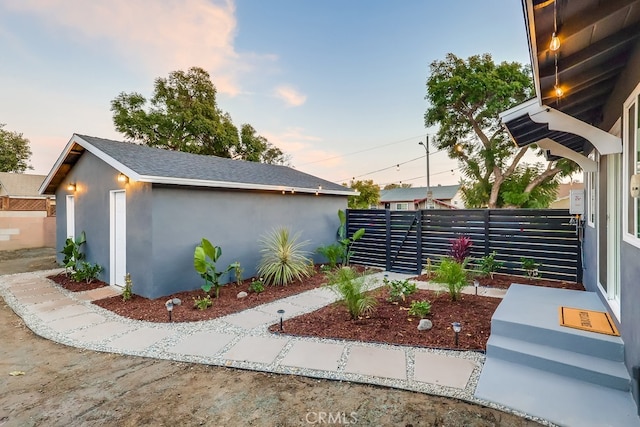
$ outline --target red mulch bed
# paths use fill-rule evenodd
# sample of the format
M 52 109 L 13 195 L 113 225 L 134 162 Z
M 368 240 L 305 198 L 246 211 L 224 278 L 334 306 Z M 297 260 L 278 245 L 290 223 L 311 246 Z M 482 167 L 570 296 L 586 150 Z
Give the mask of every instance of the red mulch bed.
M 131 300 L 124 302 L 121 295 L 94 301 L 94 304 L 128 318 L 163 323 L 169 322 L 168 313 L 164 303 L 169 299 L 178 298 L 182 301 L 182 305 L 173 307 L 172 322 L 188 322 L 209 320 L 234 313 L 322 286 L 326 283 L 325 276 L 320 270 L 319 266 L 315 266 L 316 274 L 302 281 L 296 281 L 286 286 L 265 286 L 265 291 L 258 294 L 254 293 L 249 290 L 250 279 L 244 280 L 241 285 L 231 283 L 220 287 L 219 299 L 215 299 L 215 290 L 211 291 L 213 306 L 201 311 L 194 307 L 194 299 L 204 297 L 204 292 L 200 289 L 192 291 L 180 292 L 155 299 L 149 299 L 135 295 Z M 248 296 L 240 299 L 236 297 L 241 290 L 247 292 Z M 355 266 L 360 271 L 364 271 L 365 267 Z M 135 293 L 135 281 L 132 287 Z
M 451 323 L 456 321 L 462 323 L 458 350 L 484 350 L 490 333 L 490 318 L 502 299 L 464 294 L 460 301 L 452 302 L 447 292 L 437 292 L 421 290 L 408 297 L 405 302 L 389 303 L 387 289 L 382 288 L 374 291 L 378 301 L 376 311 L 368 317 L 352 320 L 346 308 L 337 303 L 283 322 L 284 334 L 439 348 L 455 348 L 455 343 Z M 164 323 L 169 321 L 165 303 L 168 298 L 180 298 L 183 305 L 174 307 L 172 317 L 174 322 L 187 322 L 209 320 L 240 311 L 319 287 L 326 283 L 325 276 L 316 265 L 316 274 L 302 282 L 298 281 L 286 286 L 266 286 L 264 292 L 257 294 L 248 291 L 251 280 L 247 279 L 241 284 L 228 284 L 222 287 L 218 299 L 213 298 L 213 306 L 205 310 L 194 309 L 193 300 L 204 295 L 202 290 L 180 292 L 153 300 L 137 296 L 126 302 L 119 296 L 98 300 L 93 303 L 127 318 Z M 568 289 L 585 290 L 581 283 L 540 279 L 531 279 L 495 273 L 494 278 L 479 278 L 480 285 L 506 289 L 513 283 Z M 425 317 L 433 322 L 433 328 L 427 331 L 416 330 L 420 319 L 408 315 L 408 310 L 413 300 L 429 300 L 432 306 L 431 314 Z M 69 290 L 76 292 L 106 286 L 105 282 L 95 281 L 90 284 L 74 282 L 63 273 L 49 278 Z M 242 291 L 247 291 L 247 298 L 238 299 L 237 294 Z M 426 281 L 430 276 L 422 275 L 411 279 Z M 279 324 L 270 327 L 271 332 L 279 333 Z M 365 267 L 355 266 L 359 271 L 364 271 Z
M 95 279 L 90 283 L 87 283 L 83 281 L 77 282 L 70 277 L 64 274 L 66 273 L 58 273 L 60 274 L 48 276 L 48 278 L 56 283 L 62 287 L 72 292 L 79 292 L 96 289 L 101 287 L 108 286 L 108 284 L 102 281 Z

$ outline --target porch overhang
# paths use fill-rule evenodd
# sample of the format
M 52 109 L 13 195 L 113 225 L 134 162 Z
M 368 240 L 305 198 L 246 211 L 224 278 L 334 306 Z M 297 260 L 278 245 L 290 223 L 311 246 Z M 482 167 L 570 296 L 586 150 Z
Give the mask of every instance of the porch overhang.
M 547 158 L 565 157 L 572 160 L 579 164 L 585 171 L 590 170 L 596 165 L 583 154 L 585 148 L 589 143 L 602 155 L 618 153 L 622 153 L 622 144 L 620 138 L 562 112 L 545 105 L 540 105 L 539 100 L 535 98 L 501 113 L 499 117 L 516 144 L 521 147 L 536 144 L 547 151 Z

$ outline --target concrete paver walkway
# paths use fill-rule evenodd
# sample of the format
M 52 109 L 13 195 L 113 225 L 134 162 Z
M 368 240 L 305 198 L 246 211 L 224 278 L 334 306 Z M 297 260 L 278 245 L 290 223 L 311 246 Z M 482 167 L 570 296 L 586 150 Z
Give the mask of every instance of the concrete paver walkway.
M 278 309 L 285 309 L 285 319 L 315 310 L 336 300 L 336 296 L 328 289 L 316 289 L 213 320 L 189 323 L 168 323 L 160 324 L 127 319 L 94 305 L 90 301 L 117 294 L 117 290 L 109 287 L 80 293 L 69 292 L 56 285 L 45 277 L 60 270 L 0 276 L 0 293 L 11 308 L 24 320 L 28 327 L 41 336 L 68 345 L 93 350 L 262 371 L 374 384 L 458 398 L 487 405 L 484 401 L 480 402 L 473 395 L 484 360 L 482 353 L 435 350 L 415 347 L 289 336 L 269 333 L 268 326 L 279 321 Z M 390 280 L 407 278 L 410 276 L 384 272 Z M 419 288 L 434 288 L 432 284 L 418 282 Z M 464 292 L 476 292 L 472 287 Z

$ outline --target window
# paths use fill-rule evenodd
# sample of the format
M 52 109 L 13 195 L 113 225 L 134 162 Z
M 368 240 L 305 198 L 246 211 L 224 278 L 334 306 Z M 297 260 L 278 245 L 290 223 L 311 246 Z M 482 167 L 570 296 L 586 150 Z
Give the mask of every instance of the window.
M 623 236 L 624 240 L 636 246 L 640 247 L 640 203 L 638 199 L 631 197 L 629 190 L 629 184 L 632 175 L 640 173 L 640 85 L 638 85 L 624 106 L 623 151 L 623 222 L 624 231 Z
M 408 210 L 408 203 L 396 203 L 396 210 Z
M 587 194 L 586 195 L 587 199 L 586 202 L 587 212 L 586 210 L 587 218 L 587 225 L 591 227 L 595 227 L 596 209 L 596 186 L 597 172 L 588 172 L 586 175 Z M 588 158 L 592 160 L 597 161 L 596 157 L 595 150 L 588 155 Z

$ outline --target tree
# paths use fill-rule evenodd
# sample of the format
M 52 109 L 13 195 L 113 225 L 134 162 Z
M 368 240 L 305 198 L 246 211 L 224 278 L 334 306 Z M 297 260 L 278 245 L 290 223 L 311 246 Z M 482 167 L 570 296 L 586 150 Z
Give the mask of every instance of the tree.
M 9 172 L 22 173 L 28 169 L 33 169 L 28 162 L 32 154 L 29 144 L 31 142 L 20 133 L 3 129 L 7 124 L 0 124 L 0 172 Z
M 275 163 L 283 162 L 287 159 L 284 154 L 262 137 L 249 125 L 243 125 L 242 136 L 238 131 L 229 114 L 219 109 L 216 102 L 216 89 L 207 71 L 198 67 L 192 67 L 187 72 L 177 71 L 170 73 L 168 78 L 156 78 L 154 85 L 154 94 L 146 111 L 147 99 L 139 93 L 121 93 L 110 102 L 114 125 L 128 140 L 150 146 L 180 151 L 260 162 Z
M 371 180 L 362 181 L 358 180 L 356 181 L 351 181 L 350 188 L 357 190 L 360 194 L 357 196 L 348 196 L 348 207 L 352 209 L 367 209 L 378 204 L 380 197 L 380 187 Z
M 444 61 L 434 61 L 430 67 L 431 73 L 427 80 L 427 99 L 430 105 L 424 116 L 426 126 L 440 125 L 435 143 L 438 149 L 447 151 L 450 157 L 458 160 L 465 178 L 461 182 L 461 188 L 467 207 L 510 207 L 544 206 L 548 191 L 557 185 L 557 178 L 570 175 L 579 168 L 575 163 L 566 159 L 547 162 L 546 168 L 542 162 L 534 165 L 521 165 L 522 158 L 530 150 L 536 150 L 536 146 L 516 147 L 499 120 L 499 113 L 532 97 L 533 87 L 529 67 L 515 62 L 495 64 L 489 54 L 471 56 L 466 61 L 450 53 Z M 514 193 L 515 189 L 523 191 L 517 198 Z
M 384 186 L 383 190 L 387 190 L 399 188 L 411 188 L 413 184 L 409 183 L 402 183 L 398 184 L 394 183 L 391 183 Z

